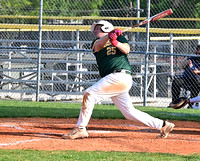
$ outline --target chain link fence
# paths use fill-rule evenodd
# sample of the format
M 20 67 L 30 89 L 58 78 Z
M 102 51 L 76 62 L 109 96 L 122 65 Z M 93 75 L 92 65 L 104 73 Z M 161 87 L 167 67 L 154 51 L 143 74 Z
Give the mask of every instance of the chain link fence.
M 2 99 L 4 98 L 20 100 L 37 100 L 37 86 L 39 90 L 39 100 L 49 101 L 50 100 L 81 100 L 83 91 L 100 78 L 99 76 L 95 59 L 91 51 L 91 43 L 94 37 L 90 31 L 90 27 L 93 22 L 101 19 L 109 21 L 115 26 L 123 30 L 147 18 L 147 0 L 141 0 L 133 1 L 127 0 L 123 1 L 83 0 L 70 1 L 52 0 L 44 0 L 42 8 L 42 37 L 41 48 L 39 48 L 39 29 L 40 1 L 24 0 L 1 0 L 0 5 L 0 73 L 1 91 L 0 95 Z M 134 72 L 133 77 L 134 82 L 130 92 L 134 104 L 139 105 L 143 105 L 143 95 L 144 87 L 148 89 L 146 103 L 150 106 L 157 106 L 166 107 L 172 99 L 172 81 L 175 75 L 180 75 L 184 70 L 182 67 L 188 56 L 194 55 L 196 47 L 200 38 L 200 2 L 193 0 L 188 1 L 186 0 L 164 0 L 162 1 L 152 0 L 150 6 L 151 16 L 170 8 L 173 10 L 173 14 L 167 17 L 151 23 L 150 25 L 148 61 L 147 86 L 144 86 L 146 43 L 146 30 L 145 26 L 134 28 L 124 34 L 129 41 L 131 48 L 129 59 Z M 40 57 L 41 62 L 38 70 L 38 61 Z M 37 74 L 39 70 L 40 77 L 38 80 Z M 109 99 L 103 103 L 110 103 Z

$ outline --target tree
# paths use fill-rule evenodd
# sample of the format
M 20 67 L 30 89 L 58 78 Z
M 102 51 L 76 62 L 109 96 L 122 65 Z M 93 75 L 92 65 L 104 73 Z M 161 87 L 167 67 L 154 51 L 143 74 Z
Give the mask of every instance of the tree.
M 45 1 L 44 2 L 44 15 L 53 16 L 93 16 L 98 15 L 98 6 L 100 6 L 102 5 L 104 0 L 89 0 L 85 1 L 81 0 L 47 0 Z
M 0 6 L 1 14 L 4 15 L 23 15 L 21 14 L 25 15 L 28 14 L 28 10 L 26 8 L 30 7 L 31 6 L 31 2 L 28 0 L 22 0 L 24 1 L 20 0 L 1 0 L 0 2 Z
M 151 11 L 152 15 L 165 10 L 169 8 L 172 8 L 173 12 L 173 14 L 169 16 L 171 17 L 178 18 L 199 18 L 200 14 L 200 12 L 199 8 L 196 7 L 200 5 L 200 2 L 197 0 L 167 0 L 163 1 L 157 0 L 152 0 L 151 3 Z M 153 24 L 154 26 L 157 25 L 162 26 L 168 28 L 197 28 L 197 21 L 176 21 L 166 22 L 162 21 L 164 22 L 158 22 Z

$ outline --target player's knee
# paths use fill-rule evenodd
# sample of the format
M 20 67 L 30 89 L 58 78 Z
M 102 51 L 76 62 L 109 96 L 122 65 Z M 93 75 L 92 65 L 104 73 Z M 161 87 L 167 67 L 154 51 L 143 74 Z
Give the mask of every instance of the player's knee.
M 90 94 L 91 93 L 85 92 L 83 98 L 82 104 L 82 108 L 87 108 L 88 104 L 89 101 L 88 101 Z
M 83 100 L 87 100 L 90 95 L 90 93 L 89 92 L 85 92 L 83 96 Z

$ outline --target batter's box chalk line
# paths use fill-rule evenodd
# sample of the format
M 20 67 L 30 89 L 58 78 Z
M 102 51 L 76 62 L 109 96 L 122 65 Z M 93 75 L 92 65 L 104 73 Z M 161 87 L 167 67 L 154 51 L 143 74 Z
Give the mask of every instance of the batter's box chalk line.
M 20 130 L 27 130 L 18 126 L 6 124 L 7 125 L 0 125 L 1 127 L 5 127 L 14 128 Z
M 44 139 L 31 139 L 31 140 L 17 141 L 18 142 L 8 143 L 0 143 L 0 147 L 7 146 L 17 145 L 21 144 L 35 141 L 40 141 Z

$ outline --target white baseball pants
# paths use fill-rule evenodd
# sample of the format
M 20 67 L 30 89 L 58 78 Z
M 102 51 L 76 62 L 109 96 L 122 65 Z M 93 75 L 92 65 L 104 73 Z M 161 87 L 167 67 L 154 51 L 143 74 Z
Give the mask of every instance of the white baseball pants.
M 92 114 L 93 109 L 95 104 L 105 99 L 110 98 L 111 98 L 114 103 L 117 107 L 122 113 L 126 119 L 132 120 L 136 120 L 141 122 L 148 126 L 155 128 L 159 130 L 161 129 L 164 121 L 153 117 L 148 114 L 138 110 L 133 107 L 131 99 L 129 93 L 128 93 L 132 85 L 132 76 L 128 74 L 124 73 L 112 73 L 104 77 L 97 82 L 86 90 L 84 95 L 83 97 L 83 101 L 79 117 L 78 122 L 76 126 L 79 127 L 86 127 L 88 124 Z

